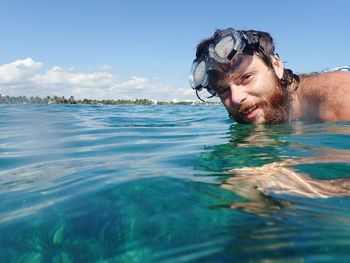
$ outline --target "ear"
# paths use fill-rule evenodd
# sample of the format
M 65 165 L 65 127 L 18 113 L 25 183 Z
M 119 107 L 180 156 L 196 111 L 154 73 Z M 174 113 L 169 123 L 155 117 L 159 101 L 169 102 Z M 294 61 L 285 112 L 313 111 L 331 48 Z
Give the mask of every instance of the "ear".
M 282 62 L 279 57 L 275 56 L 272 56 L 272 62 L 274 70 L 279 79 L 282 79 L 283 77 L 284 70 L 284 66 Z

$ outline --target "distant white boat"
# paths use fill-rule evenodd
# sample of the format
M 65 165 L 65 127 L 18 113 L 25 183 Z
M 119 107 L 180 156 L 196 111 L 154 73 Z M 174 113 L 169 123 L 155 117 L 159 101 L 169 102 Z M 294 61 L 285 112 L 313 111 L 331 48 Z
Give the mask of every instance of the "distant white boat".
M 327 70 L 324 72 L 337 71 L 350 71 L 350 66 L 340 66 L 342 67 L 338 67 Z

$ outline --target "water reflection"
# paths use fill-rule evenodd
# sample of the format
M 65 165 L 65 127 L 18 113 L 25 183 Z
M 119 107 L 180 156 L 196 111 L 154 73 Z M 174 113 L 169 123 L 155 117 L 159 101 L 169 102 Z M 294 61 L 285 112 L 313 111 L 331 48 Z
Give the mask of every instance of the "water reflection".
M 221 167 L 227 176 L 220 185 L 224 189 L 229 190 L 246 199 L 232 204 L 231 208 L 253 211 L 279 210 L 284 207 L 292 206 L 291 197 L 316 198 L 325 198 L 350 196 L 350 177 L 346 171 L 350 172 L 349 166 L 350 162 L 350 153 L 347 146 L 350 136 L 350 126 L 346 123 L 338 123 L 307 125 L 297 123 L 292 124 L 273 126 L 232 125 L 229 132 L 229 143 L 222 145 L 217 145 L 212 148 L 212 152 L 203 156 L 207 159 L 218 162 L 221 158 Z
M 350 178 L 333 179 L 329 180 L 325 179 L 320 180 L 314 179 L 307 174 L 300 173 L 291 167 L 294 165 L 306 164 L 315 165 L 323 163 L 350 163 L 350 152 L 339 151 L 339 153 L 335 153 L 296 160 L 289 160 L 267 164 L 259 167 L 250 167 L 233 169 L 227 173 L 231 176 L 221 185 L 222 188 L 227 189 L 249 199 L 249 202 L 237 203 L 232 205 L 233 208 L 240 208 L 251 211 L 265 209 L 268 207 L 274 209 L 279 209 L 281 202 L 277 204 L 269 202 L 266 196 L 272 195 L 285 196 L 298 196 L 310 198 L 324 198 L 344 196 L 350 196 Z M 282 202 L 283 205 L 288 205 L 288 202 Z
M 226 143 L 207 147 L 201 155 L 201 170 L 220 172 L 224 172 L 233 168 L 244 167 L 258 166 L 281 160 L 283 157 L 282 151 L 287 147 L 289 143 L 284 137 L 292 132 L 292 127 L 289 125 L 279 125 L 278 127 L 268 126 L 240 125 L 231 125 L 229 130 L 226 135 Z
M 260 147 L 282 146 L 286 144 L 286 140 L 282 136 L 290 134 L 295 131 L 293 126 L 288 124 L 275 126 L 269 125 L 237 125 L 235 124 L 230 126 L 230 132 L 229 130 L 230 139 L 229 141 L 231 146 L 238 147 Z

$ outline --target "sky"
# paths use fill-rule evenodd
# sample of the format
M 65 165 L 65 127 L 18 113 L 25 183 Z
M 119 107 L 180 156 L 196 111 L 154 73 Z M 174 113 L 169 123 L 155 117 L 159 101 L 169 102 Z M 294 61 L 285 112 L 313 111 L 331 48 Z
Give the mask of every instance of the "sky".
M 188 76 L 190 68 L 195 56 L 196 45 L 204 38 L 211 36 L 215 30 L 230 27 L 246 30 L 253 29 L 269 32 L 275 40 L 276 50 L 287 67 L 298 73 L 305 73 L 325 70 L 339 66 L 350 65 L 349 47 L 350 43 L 350 0 L 296 0 L 292 1 L 270 0 L 261 1 L 257 0 L 244 1 L 228 0 L 222 1 L 192 0 L 151 0 L 147 1 L 121 0 L 0 0 L 0 91 L 1 95 L 20 96 L 59 96 L 96 99 L 134 99 L 141 98 L 164 101 L 195 100 L 196 96 L 189 85 Z

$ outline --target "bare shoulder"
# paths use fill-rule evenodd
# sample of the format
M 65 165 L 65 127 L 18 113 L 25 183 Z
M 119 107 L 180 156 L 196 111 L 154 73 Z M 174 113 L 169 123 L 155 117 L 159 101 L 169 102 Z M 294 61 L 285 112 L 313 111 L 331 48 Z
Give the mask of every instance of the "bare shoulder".
M 300 76 L 300 83 L 299 90 L 297 90 L 298 95 L 303 105 L 304 117 L 308 116 L 312 119 L 323 121 L 327 121 L 350 120 L 350 103 L 349 105 L 350 97 L 350 72 L 335 71 L 325 73 L 305 75 Z
M 342 90 L 345 89 L 347 90 L 350 89 L 350 72 L 338 71 L 334 71 L 332 72 L 320 73 L 316 73 L 300 75 L 301 82 L 300 85 L 304 91 L 315 92 L 319 92 L 319 91 L 324 89 L 329 90 L 335 87 Z

